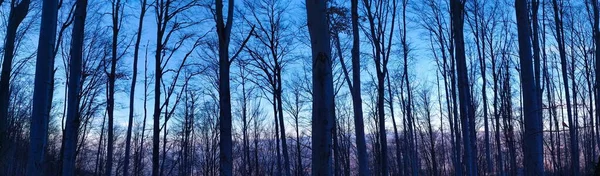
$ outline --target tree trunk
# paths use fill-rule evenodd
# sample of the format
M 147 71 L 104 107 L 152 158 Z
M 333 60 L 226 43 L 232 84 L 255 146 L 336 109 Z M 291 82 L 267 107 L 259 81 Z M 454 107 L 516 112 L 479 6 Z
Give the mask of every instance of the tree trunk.
M 229 43 L 232 24 L 234 5 L 234 1 L 230 0 L 228 4 L 227 17 L 225 24 L 223 17 L 223 4 L 222 0 L 216 0 L 216 25 L 218 37 L 219 55 L 219 124 L 220 135 L 219 152 L 219 165 L 220 163 L 219 172 L 221 176 L 231 176 L 233 167 L 232 140 L 232 120 L 231 109 L 230 88 L 230 84 L 229 80 L 230 76 Z
M 127 131 L 126 138 L 125 157 L 123 171 L 124 176 L 129 176 L 129 164 L 130 158 L 131 142 L 131 138 L 133 125 L 134 109 L 135 93 L 135 89 L 137 78 L 138 67 L 139 51 L 142 33 L 143 26 L 143 22 L 146 10 L 146 6 L 147 0 L 142 0 L 141 9 L 135 43 L 134 50 L 132 80 L 131 84 L 129 102 L 129 114 Z M 134 173 L 137 172 L 134 168 Z
M 78 130 L 80 122 L 79 115 L 79 97 L 80 81 L 82 66 L 82 62 L 84 38 L 84 32 L 85 20 L 87 12 L 87 0 L 77 0 L 75 11 L 70 53 L 71 56 L 70 61 L 70 72 L 68 94 L 68 104 L 66 126 L 65 131 L 65 145 L 62 168 L 62 176 L 72 176 L 76 174 L 75 169 L 75 163 L 76 155 L 75 155 L 77 144 L 78 134 Z
M 360 63 L 360 43 L 358 15 L 358 0 L 351 0 L 351 6 L 353 41 L 352 56 L 353 84 L 353 90 L 351 90 L 352 98 L 353 102 L 354 120 L 355 130 L 356 136 L 357 154 L 359 169 L 359 176 L 365 176 L 370 175 L 370 172 L 368 166 L 367 148 L 366 147 L 364 127 L 363 117 L 362 102 L 361 94 Z
M 555 29 L 559 52 L 564 90 L 567 107 L 567 118 L 569 122 L 570 147 L 571 157 L 571 174 L 574 176 L 579 176 L 579 146 L 577 138 L 575 122 L 573 116 L 569 90 L 568 79 L 567 67 L 566 52 L 564 40 L 564 31 L 562 23 L 562 13 L 557 0 L 552 1 L 554 11 Z
M 471 92 L 468 77 L 468 71 L 466 65 L 463 28 L 464 24 L 464 2 L 461 0 L 452 0 L 451 5 L 452 21 L 455 49 L 455 57 L 457 65 L 458 87 L 460 115 L 461 119 L 463 139 L 465 147 L 464 148 L 465 152 L 464 156 L 464 160 L 466 168 L 466 175 L 477 175 L 477 168 L 476 159 L 477 153 L 475 132 L 474 125 L 474 114 L 471 97 L 469 92 Z
M 111 61 L 110 72 L 108 76 L 108 89 L 107 106 L 108 120 L 107 157 L 107 163 L 105 173 L 106 176 L 111 176 L 112 174 L 113 157 L 114 149 L 114 108 L 115 104 L 114 99 L 116 75 L 116 69 L 117 55 L 118 39 L 120 27 L 120 16 L 121 0 L 116 0 L 115 4 L 112 4 L 112 33 L 113 31 L 111 47 L 112 45 L 111 54 L 112 54 Z
M 46 175 L 43 168 L 44 162 L 45 148 L 47 144 L 48 126 L 52 101 L 53 87 L 54 58 L 53 51 L 56 39 L 58 4 L 56 0 L 45 0 L 43 4 L 37 55 L 35 80 L 34 84 L 33 105 L 32 116 L 30 124 L 30 140 L 29 155 L 27 163 L 27 176 L 35 176 Z
M 312 75 L 313 82 L 312 121 L 312 173 L 313 176 L 324 176 L 332 174 L 331 165 L 331 155 L 332 135 L 334 107 L 333 103 L 334 99 L 332 70 L 331 49 L 330 42 L 329 29 L 326 11 L 326 1 L 322 0 L 318 1 L 312 1 L 306 0 L 307 21 L 311 42 L 313 74 Z
M 593 25 L 594 29 L 594 43 L 595 49 L 594 53 L 595 59 L 595 83 L 594 87 L 595 95 L 595 106 L 596 114 L 595 112 L 596 124 L 596 137 L 599 138 L 595 141 L 600 144 L 600 88 L 600 16 L 598 0 L 591 0 L 593 9 L 593 16 L 594 20 Z M 597 160 L 598 165 L 596 168 L 596 173 L 600 173 L 600 160 Z
M 542 117 L 540 114 L 541 107 L 538 103 L 538 88 L 535 81 L 533 69 L 530 36 L 530 24 L 528 18 L 527 1 L 523 0 L 515 0 L 515 10 L 517 18 L 519 49 L 520 66 L 521 90 L 523 97 L 524 122 L 525 128 L 525 135 L 523 139 L 524 145 L 524 166 L 526 175 L 544 175 L 543 150 L 543 134 Z
M 17 31 L 19 26 L 29 12 L 30 0 L 24 0 L 18 3 L 17 0 L 12 0 L 10 4 L 10 9 L 7 27 L 5 32 L 4 57 L 2 64 L 2 69 L 0 75 L 0 161 L 0 173 L 8 174 L 8 167 L 11 163 L 11 159 L 6 155 L 9 155 L 9 149 L 13 145 L 10 137 L 11 133 L 9 121 L 9 102 L 11 93 L 10 88 L 10 83 L 13 58 L 15 53 L 15 40 L 17 37 Z

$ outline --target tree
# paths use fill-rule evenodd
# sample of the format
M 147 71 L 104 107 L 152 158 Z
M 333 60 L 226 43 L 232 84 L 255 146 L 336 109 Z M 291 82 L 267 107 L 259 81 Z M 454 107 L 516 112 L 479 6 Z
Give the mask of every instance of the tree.
M 600 9 L 598 0 L 591 0 L 592 4 L 593 12 L 593 24 L 594 44 L 595 48 L 594 52 L 595 60 L 595 83 L 594 87 L 595 97 L 596 102 L 595 103 L 595 107 L 596 131 L 598 139 L 596 140 L 600 145 L 600 102 L 597 100 L 600 100 L 600 43 Z M 595 169 L 595 174 L 600 174 L 600 158 L 596 162 L 598 163 Z
M 354 122 L 357 151 L 357 155 L 359 168 L 359 176 L 371 175 L 368 166 L 368 161 L 366 144 L 365 140 L 364 123 L 362 105 L 360 69 L 361 71 L 360 54 L 360 36 L 358 26 L 359 26 L 358 17 L 358 0 L 351 0 L 351 13 L 352 49 L 351 53 L 352 57 L 351 61 L 352 81 L 341 50 L 339 32 L 335 29 L 333 30 L 335 34 L 333 35 L 336 47 L 339 54 L 340 61 L 344 76 L 351 94 L 354 114 Z M 342 23 L 347 21 L 341 20 Z M 347 24 L 339 24 L 342 25 L 347 25 Z M 340 17 L 344 19 L 344 16 Z M 345 28 L 340 30 L 346 30 Z
M 160 169 L 164 165 L 164 161 L 166 150 L 166 145 L 167 141 L 166 137 L 167 131 L 166 125 L 173 112 L 178 101 L 169 109 L 170 98 L 175 92 L 174 87 L 178 81 L 179 75 L 187 59 L 197 45 L 198 40 L 193 46 L 191 50 L 185 54 L 177 69 L 171 69 L 167 68 L 175 53 L 177 53 L 188 40 L 193 38 L 196 34 L 184 34 L 176 38 L 173 34 L 194 26 L 197 22 L 192 21 L 188 18 L 183 18 L 185 14 L 188 10 L 196 5 L 196 1 L 188 1 L 180 3 L 174 3 L 174 0 L 159 0 L 153 5 L 155 9 L 157 31 L 156 36 L 155 60 L 154 105 L 153 119 L 152 162 L 152 175 L 155 176 L 161 175 L 165 171 Z M 171 82 L 167 87 L 163 81 L 163 76 L 171 71 L 174 76 Z M 160 131 L 163 130 L 163 164 L 160 163 Z M 161 88 L 167 89 L 164 93 L 164 101 L 161 102 Z M 163 123 L 160 122 L 161 117 L 161 113 L 165 113 Z M 182 98 L 178 95 L 176 99 Z M 175 43 L 171 40 L 175 38 Z
M 10 10 L 8 19 L 8 23 L 6 27 L 5 40 L 3 51 L 4 51 L 4 57 L 2 63 L 2 67 L 0 75 L 0 160 L 0 174 L 6 171 L 9 159 L 6 157 L 8 153 L 8 149 L 12 144 L 9 135 L 9 112 L 8 114 L 10 95 L 10 84 L 13 62 L 13 58 L 15 54 L 15 40 L 17 36 L 17 30 L 29 12 L 30 0 L 23 0 L 19 2 L 18 0 L 11 0 L 10 5 Z
M 351 90 L 353 102 L 354 118 L 355 131 L 356 135 L 357 151 L 359 166 L 359 175 L 363 176 L 370 175 L 370 172 L 368 166 L 368 161 L 366 147 L 363 116 L 362 106 L 361 89 L 360 68 L 361 70 L 360 61 L 360 42 L 358 18 L 358 0 L 351 0 L 352 32 L 353 36 L 352 59 L 352 69 L 353 81 Z
M 123 176 L 129 176 L 129 167 L 131 144 L 131 138 L 133 125 L 134 107 L 135 93 L 135 89 L 137 78 L 139 53 L 144 19 L 147 8 L 147 0 L 142 0 L 140 3 L 140 13 L 135 43 L 134 46 L 133 66 L 132 78 L 129 101 L 129 115 L 127 129 L 126 139 L 125 146 L 126 144 L 125 151 L 125 157 L 123 169 Z M 138 171 L 134 170 L 134 173 Z
M 382 175 L 388 175 L 388 171 L 387 140 L 385 125 L 385 109 L 384 105 L 385 93 L 385 79 L 388 72 L 388 65 L 390 57 L 392 41 L 396 20 L 397 0 L 392 0 L 391 2 L 374 0 L 364 0 L 363 3 L 366 10 L 367 21 L 369 22 L 369 26 L 367 36 L 375 49 L 373 50 L 374 60 L 376 70 L 377 84 L 377 113 L 379 132 L 379 145 L 378 147 L 381 153 L 378 159 L 378 164 Z M 388 29 L 387 23 L 391 23 Z
M 219 172 L 221 176 L 231 176 L 232 174 L 233 163 L 232 148 L 232 131 L 231 133 L 232 124 L 230 86 L 230 68 L 231 64 L 239 54 L 241 50 L 249 40 L 251 35 L 247 36 L 237 51 L 233 56 L 229 57 L 229 46 L 234 13 L 234 0 L 228 0 L 227 17 L 226 21 L 224 21 L 223 12 L 223 0 L 216 0 L 215 19 L 218 38 L 219 76 L 218 86 L 219 88 L 219 129 L 220 133 L 219 154 Z M 254 27 L 251 28 L 250 34 L 254 32 Z
M 459 105 L 463 137 L 464 149 L 464 159 L 466 170 L 465 175 L 477 175 L 477 169 L 476 158 L 477 154 L 475 129 L 475 123 L 474 112 L 470 92 L 470 88 L 467 68 L 466 63 L 464 37 L 463 31 L 464 21 L 464 0 L 451 0 L 451 10 L 453 33 L 453 38 L 455 47 L 456 71 L 458 79 Z
M 565 44 L 564 40 L 564 31 L 562 18 L 562 14 L 561 8 L 562 4 L 558 4 L 558 0 L 553 0 L 552 4 L 554 12 L 555 28 L 555 33 L 558 46 L 562 74 L 562 78 L 567 108 L 567 116 L 568 122 L 571 127 L 569 130 L 570 139 L 571 161 L 571 174 L 574 176 L 579 176 L 579 145 L 577 133 L 577 129 L 575 125 L 575 120 L 573 117 L 569 85 L 568 80 L 567 67 L 567 60 Z
M 38 44 L 34 90 L 32 115 L 30 125 L 30 140 L 29 155 L 27 163 L 27 172 L 28 176 L 33 176 L 44 175 L 43 169 L 45 150 L 47 144 L 48 128 L 47 124 L 49 123 L 53 85 L 53 80 L 54 56 L 53 52 L 56 38 L 57 23 L 58 3 L 56 0 L 48 0 L 43 2 L 42 16 Z
M 107 103 L 108 125 L 108 134 L 107 143 L 108 147 L 107 152 L 107 161 L 105 174 L 108 176 L 112 175 L 113 160 L 114 146 L 114 123 L 115 89 L 115 83 L 117 75 L 116 72 L 116 67 L 118 59 L 120 56 L 118 52 L 119 34 L 121 27 L 123 12 L 122 4 L 121 0 L 116 0 L 111 3 L 112 34 L 111 53 L 112 55 L 110 63 L 110 73 L 108 73 L 108 88 Z
M 76 3 L 70 53 L 71 56 L 70 61 L 70 71 L 68 94 L 68 106 L 65 132 L 64 145 L 65 146 L 63 159 L 62 174 L 64 176 L 72 176 L 76 174 L 75 169 L 75 165 L 77 142 L 80 122 L 79 113 L 79 104 L 80 79 L 81 75 L 83 52 L 84 30 L 85 21 L 87 13 L 87 0 L 77 0 Z
M 334 95 L 333 88 L 332 65 L 331 50 L 329 28 L 326 12 L 327 6 L 325 0 L 313 1 L 306 0 L 306 6 L 308 29 L 310 36 L 310 43 L 312 54 L 312 79 L 313 84 L 312 93 L 312 122 L 311 126 L 312 132 L 311 138 L 312 144 L 312 175 L 317 176 L 332 175 L 331 164 L 332 131 L 334 122 Z
M 519 47 L 520 66 L 521 70 L 520 74 L 521 82 L 521 89 L 523 93 L 523 108 L 525 112 L 524 115 L 525 135 L 523 139 L 524 143 L 525 170 L 526 175 L 544 175 L 543 152 L 543 134 L 542 117 L 539 113 L 541 106 L 538 105 L 538 88 L 534 79 L 533 71 L 532 56 L 530 37 L 530 23 L 528 19 L 527 0 L 515 0 L 515 9 L 517 20 Z
M 278 136 L 277 143 L 281 142 L 281 145 L 284 161 L 282 169 L 278 159 L 278 172 L 284 172 L 281 174 L 291 175 L 289 154 L 285 127 L 284 123 L 282 94 L 283 90 L 282 85 L 282 71 L 286 68 L 289 58 L 288 56 L 294 47 L 293 42 L 295 42 L 293 33 L 290 29 L 293 27 L 291 22 L 287 19 L 288 15 L 287 10 L 288 1 L 272 0 L 274 1 L 261 1 L 255 2 L 245 1 L 245 6 L 249 9 L 250 13 L 246 19 L 252 26 L 256 26 L 256 32 L 254 33 L 256 45 L 246 47 L 249 54 L 253 60 L 248 63 L 257 69 L 256 73 L 262 83 L 255 81 L 264 91 L 271 93 L 272 99 L 270 101 L 273 106 L 276 133 L 281 133 L 274 135 Z M 279 153 L 279 147 L 277 147 L 277 153 Z

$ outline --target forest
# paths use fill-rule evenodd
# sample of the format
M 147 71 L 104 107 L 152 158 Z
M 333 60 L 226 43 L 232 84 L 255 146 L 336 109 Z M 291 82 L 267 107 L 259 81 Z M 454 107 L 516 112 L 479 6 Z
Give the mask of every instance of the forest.
M 555 175 L 600 175 L 600 0 L 225 0 L 0 0 L 0 60 L 0 175 L 125 176 L 234 176 L 277 176 L 460 175 L 523 175 L 532 176 Z

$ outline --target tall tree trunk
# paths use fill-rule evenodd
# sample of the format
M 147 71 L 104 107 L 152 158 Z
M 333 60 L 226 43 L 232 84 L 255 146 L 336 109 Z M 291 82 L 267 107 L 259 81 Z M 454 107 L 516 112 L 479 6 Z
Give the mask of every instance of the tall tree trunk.
M 363 114 L 361 93 L 360 64 L 360 43 L 358 15 L 358 0 L 351 0 L 352 31 L 353 35 L 352 56 L 352 61 L 353 89 L 351 90 L 353 103 L 354 119 L 354 123 L 356 136 L 357 154 L 359 169 L 359 175 L 364 176 L 371 175 L 368 166 L 368 161 L 366 145 L 364 127 Z
M 138 67 L 139 51 L 142 33 L 144 16 L 145 17 L 147 0 L 141 0 L 141 8 L 136 37 L 134 48 L 133 66 L 132 78 L 130 91 L 129 104 L 129 114 L 127 132 L 126 136 L 125 157 L 123 169 L 123 176 L 129 176 L 129 167 L 131 144 L 131 138 L 133 125 L 134 109 L 135 93 L 135 89 L 137 78 Z M 138 171 L 134 169 L 134 174 Z
M 10 82 L 12 71 L 12 64 L 15 52 L 15 41 L 17 37 L 17 31 L 19 26 L 29 12 L 30 0 L 23 0 L 19 2 L 16 0 L 12 0 L 10 4 L 10 9 L 7 27 L 5 32 L 4 57 L 2 64 L 2 69 L 0 75 L 0 173 L 8 174 L 8 166 L 12 163 L 10 157 L 8 157 L 9 153 L 9 149 L 13 146 L 11 137 L 9 137 L 12 130 L 9 129 L 10 123 L 9 115 L 8 108 L 9 110 L 10 90 Z
M 112 175 L 113 156 L 114 150 L 114 108 L 115 104 L 114 99 L 115 88 L 116 74 L 116 68 L 117 56 L 118 38 L 120 27 L 120 16 L 121 0 L 116 0 L 114 4 L 112 4 L 112 28 L 113 36 L 112 34 L 111 53 L 112 54 L 111 61 L 110 72 L 108 76 L 108 89 L 107 106 L 108 120 L 107 157 L 107 162 L 105 170 L 105 175 L 108 176 Z
M 313 84 L 312 105 L 312 122 L 311 126 L 312 132 L 312 176 L 323 176 L 332 174 L 331 165 L 331 158 L 332 132 L 334 117 L 334 95 L 333 88 L 332 63 L 329 29 L 326 11 L 326 0 L 313 1 L 307 0 L 306 4 L 307 20 L 311 43 L 313 69 L 312 80 Z
M 600 86 L 600 15 L 599 4 L 598 0 L 591 0 L 593 9 L 593 16 L 594 20 L 593 25 L 594 29 L 594 43 L 595 49 L 594 53 L 595 59 L 595 83 L 594 87 L 595 97 L 595 106 L 596 114 L 595 112 L 596 124 L 596 137 L 599 138 L 595 141 L 600 144 Z M 600 168 L 596 166 L 596 173 L 600 173 Z M 600 159 L 595 162 L 600 163 Z
M 464 156 L 464 160 L 466 168 L 465 175 L 477 175 L 477 168 L 476 159 L 477 153 L 475 132 L 474 125 L 474 114 L 471 97 L 469 92 L 471 92 L 468 77 L 468 71 L 466 65 L 463 28 L 464 24 L 464 1 L 460 0 L 452 0 L 451 4 L 452 22 L 454 32 L 455 56 L 457 67 L 459 101 L 459 104 L 461 121 L 465 153 Z
M 153 119 L 152 142 L 152 176 L 159 176 L 159 160 L 160 132 L 160 124 L 161 104 L 160 106 L 162 72 L 161 63 L 161 58 L 163 47 L 162 39 L 164 34 L 164 32 L 161 28 L 162 23 L 166 23 L 158 14 L 157 19 L 157 23 L 158 27 L 156 39 L 155 62 L 155 70 L 154 95 Z
M 76 5 L 74 19 L 74 23 L 71 42 L 70 55 L 71 55 L 70 62 L 70 72 L 68 94 L 68 101 L 67 116 L 64 141 L 65 145 L 62 168 L 62 176 L 71 176 L 75 175 L 75 163 L 76 155 L 75 155 L 77 144 L 78 134 L 78 130 L 80 122 L 79 115 L 79 99 L 80 81 L 82 66 L 82 60 L 83 52 L 85 19 L 87 14 L 87 0 L 77 0 Z
M 571 99 L 569 91 L 568 77 L 567 66 L 566 54 L 563 24 L 562 19 L 562 10 L 559 6 L 557 0 L 552 1 L 553 6 L 554 14 L 556 38 L 558 43 L 562 75 L 565 96 L 567 107 L 567 118 L 569 122 L 570 128 L 569 127 L 571 158 L 571 175 L 575 176 L 579 176 L 579 146 L 577 137 L 576 128 L 573 116 L 572 110 Z
M 53 83 L 54 57 L 53 51 L 56 39 L 57 24 L 58 2 L 55 0 L 47 0 L 43 2 L 40 29 L 38 44 L 35 79 L 34 85 L 33 104 L 32 115 L 30 125 L 30 139 L 29 154 L 27 162 L 27 176 L 36 176 L 45 175 L 44 168 L 44 162 L 45 150 L 47 143 L 48 129 L 54 82 Z
M 543 150 L 543 134 L 542 117 L 540 114 L 541 106 L 538 105 L 538 87 L 536 84 L 533 70 L 531 45 L 530 38 L 530 23 L 528 19 L 527 0 L 515 0 L 515 10 L 517 18 L 519 48 L 520 66 L 521 70 L 520 74 L 521 82 L 521 90 L 523 97 L 523 102 L 525 133 L 523 140 L 524 144 L 524 166 L 526 175 L 544 175 Z
M 277 83 L 276 81 L 277 86 L 275 94 L 277 99 L 277 108 L 279 111 L 278 118 L 280 129 L 280 133 L 281 143 L 284 160 L 284 171 L 286 176 L 290 176 L 291 175 L 290 166 L 290 161 L 288 151 L 285 129 L 283 116 L 283 112 L 282 91 L 282 84 L 281 71 L 277 66 L 275 72 Z
M 232 171 L 233 167 L 232 140 L 232 120 L 231 109 L 230 88 L 230 84 L 229 80 L 230 76 L 230 67 L 229 48 L 230 36 L 233 19 L 234 1 L 230 0 L 228 1 L 227 18 L 225 23 L 223 17 L 223 0 L 216 0 L 216 25 L 218 37 L 219 55 L 219 124 L 220 137 L 219 150 L 219 165 L 220 163 L 219 172 L 221 176 L 229 176 L 233 175 Z
M 401 162 L 402 157 L 401 146 L 401 141 L 398 132 L 393 105 L 393 91 L 392 91 L 390 79 L 388 74 L 387 76 L 386 74 L 387 84 L 388 94 L 389 98 L 388 102 L 390 109 L 391 116 L 394 133 L 395 145 L 396 153 L 396 157 L 395 157 L 397 165 L 401 165 L 402 161 Z M 397 167 L 397 174 L 401 174 L 402 168 L 403 167 Z

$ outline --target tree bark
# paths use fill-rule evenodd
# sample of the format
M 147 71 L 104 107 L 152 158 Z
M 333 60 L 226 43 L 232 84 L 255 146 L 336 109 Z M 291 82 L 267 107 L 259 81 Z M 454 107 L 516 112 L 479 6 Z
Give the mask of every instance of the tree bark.
M 75 11 L 70 53 L 71 56 L 70 61 L 70 73 L 68 89 L 68 99 L 67 116 L 65 132 L 64 147 L 65 145 L 62 168 L 62 176 L 72 176 L 76 174 L 75 169 L 76 151 L 78 135 L 78 130 L 80 122 L 79 115 L 79 101 L 80 81 L 82 66 L 82 62 L 84 38 L 84 29 L 87 12 L 87 0 L 77 0 Z
M 464 148 L 464 159 L 466 171 L 465 175 L 478 175 L 477 172 L 476 155 L 477 157 L 476 139 L 474 125 L 474 114 L 470 92 L 470 88 L 467 68 L 466 63 L 463 28 L 464 24 L 464 1 L 460 0 L 451 0 L 451 7 L 452 21 L 455 49 L 455 56 L 457 67 L 458 84 L 459 102 L 460 115 L 461 119 Z
M 107 108 L 108 120 L 107 157 L 107 162 L 105 170 L 105 176 L 112 176 L 113 155 L 114 151 L 114 108 L 115 104 L 114 100 L 116 75 L 116 66 L 118 51 L 117 49 L 118 45 L 118 38 L 120 27 L 120 15 L 121 1 L 117 0 L 112 4 L 112 11 L 111 15 L 112 19 L 112 32 L 111 55 L 112 53 L 110 68 L 110 72 L 108 76 L 108 87 Z
M 219 169 L 220 176 L 231 176 L 233 167 L 232 140 L 232 119 L 231 110 L 230 87 L 230 81 L 229 83 L 230 73 L 229 46 L 233 15 L 234 5 L 234 0 L 228 0 L 227 18 L 225 23 L 223 17 L 223 0 L 216 0 L 216 25 L 218 37 L 219 55 L 219 123 L 220 137 L 219 150 L 220 148 L 219 156 L 220 160 L 219 161 L 220 166 Z
M 326 11 L 326 0 L 321 0 L 313 1 L 307 0 L 306 4 L 307 20 L 311 43 L 313 72 L 312 77 L 313 86 L 312 95 L 313 99 L 312 104 L 312 138 L 312 176 L 323 176 L 332 174 L 331 166 L 332 162 L 331 155 L 332 136 L 331 132 L 333 127 L 334 105 L 333 79 L 332 74 L 332 65 L 329 29 Z
M 567 120 L 568 118 L 570 128 L 569 128 L 571 160 L 571 175 L 575 176 L 579 176 L 579 146 L 577 137 L 576 128 L 573 116 L 572 110 L 571 99 L 569 90 L 567 67 L 566 52 L 564 38 L 564 31 L 562 21 L 562 12 L 557 1 L 557 0 L 552 1 L 554 13 L 555 27 L 556 37 L 559 49 L 560 60 L 564 90 L 567 108 Z
M 139 52 L 143 26 L 143 22 L 146 11 L 146 6 L 147 0 L 142 0 L 141 3 L 140 14 L 137 31 L 135 45 L 134 44 L 133 68 L 131 86 L 130 90 L 129 105 L 129 114 L 127 132 L 126 136 L 125 157 L 123 169 L 123 176 L 129 176 L 129 167 L 131 148 L 131 137 L 132 133 L 134 112 L 135 92 L 135 88 L 137 79 Z M 137 172 L 134 168 L 134 173 Z
M 17 3 L 17 0 L 12 0 L 10 4 L 10 10 L 8 18 L 8 22 L 5 33 L 4 54 L 4 58 L 2 64 L 2 69 L 0 75 L 0 173 L 8 174 L 8 167 L 11 163 L 9 156 L 9 148 L 13 147 L 11 136 L 10 138 L 11 132 L 9 121 L 9 101 L 11 96 L 10 83 L 12 71 L 12 64 L 15 52 L 15 41 L 17 37 L 17 31 L 19 26 L 27 15 L 29 11 L 30 0 L 24 0 Z
M 51 99 L 53 92 L 53 85 L 54 56 L 53 51 L 56 39 L 58 4 L 57 0 L 45 0 L 42 6 L 42 12 L 36 64 L 36 69 L 34 86 L 33 103 L 32 115 L 30 125 L 30 138 L 29 155 L 27 163 L 27 176 L 35 176 L 46 175 L 43 168 L 44 162 L 45 148 L 47 144 L 48 128 L 49 119 L 52 100 Z
M 357 155 L 359 167 L 359 175 L 362 176 L 371 175 L 368 166 L 368 161 L 366 145 L 364 127 L 363 113 L 362 104 L 361 92 L 360 65 L 360 43 L 358 15 L 358 0 L 351 0 L 351 10 L 353 41 L 353 46 L 352 51 L 353 88 L 351 91 L 353 103 L 355 132 L 356 134 Z
M 541 108 L 538 103 L 538 88 L 536 84 L 533 70 L 531 45 L 530 38 L 530 23 L 528 19 L 527 0 L 515 0 L 515 9 L 517 20 L 518 36 L 519 48 L 521 88 L 523 99 L 525 135 L 523 139 L 524 145 L 524 166 L 526 175 L 544 175 L 543 150 L 543 133 L 542 118 L 539 112 Z

